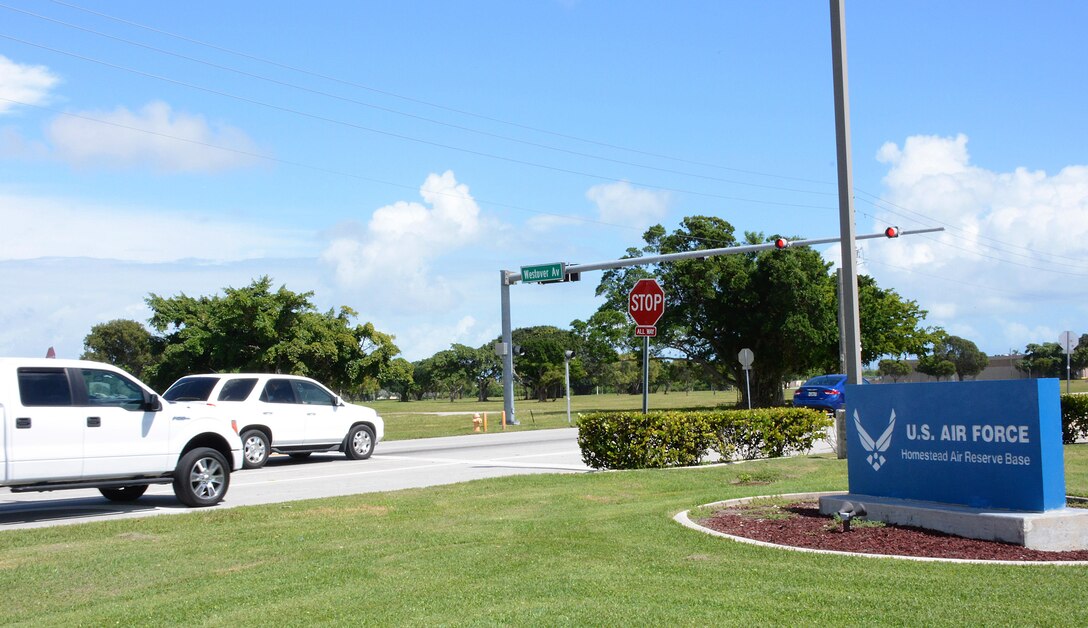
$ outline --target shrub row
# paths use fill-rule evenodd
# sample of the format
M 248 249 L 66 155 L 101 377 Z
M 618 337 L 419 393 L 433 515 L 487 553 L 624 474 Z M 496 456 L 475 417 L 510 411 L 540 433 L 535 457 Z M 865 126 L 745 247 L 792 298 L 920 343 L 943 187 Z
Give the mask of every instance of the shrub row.
M 1069 444 L 1074 442 L 1078 439 L 1088 437 L 1088 395 L 1071 395 L 1061 395 L 1062 435 L 1063 443 Z
M 584 462 L 593 468 L 622 469 L 671 467 L 697 464 L 713 450 L 726 459 L 750 459 L 764 457 L 779 457 L 790 453 L 807 451 L 815 441 L 823 437 L 832 421 L 825 413 L 805 408 L 772 408 L 768 409 L 682 412 L 678 411 L 650 412 L 601 412 L 578 415 L 578 440 Z

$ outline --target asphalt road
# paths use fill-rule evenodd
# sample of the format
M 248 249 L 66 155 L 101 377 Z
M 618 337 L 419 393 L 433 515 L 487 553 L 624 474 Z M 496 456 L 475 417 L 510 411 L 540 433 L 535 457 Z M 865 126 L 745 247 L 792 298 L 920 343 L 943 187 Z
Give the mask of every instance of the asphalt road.
M 592 471 L 582 461 L 576 439 L 578 430 L 569 428 L 384 442 L 379 444 L 370 460 L 352 461 L 340 454 L 315 454 L 305 461 L 295 461 L 283 456 L 272 456 L 264 469 L 239 471 L 233 474 L 227 496 L 215 509 L 446 484 L 484 478 L 537 473 L 582 473 Z M 176 500 L 169 485 L 154 485 L 140 500 L 126 505 L 105 500 L 96 490 L 83 490 L 14 494 L 0 488 L 0 530 L 41 527 L 86 522 L 191 512 Z

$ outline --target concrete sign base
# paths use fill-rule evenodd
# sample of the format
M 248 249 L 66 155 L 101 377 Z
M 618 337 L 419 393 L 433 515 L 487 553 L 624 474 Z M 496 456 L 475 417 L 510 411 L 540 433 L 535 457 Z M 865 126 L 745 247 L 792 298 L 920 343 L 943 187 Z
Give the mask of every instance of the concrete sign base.
M 1050 551 L 1088 550 L 1088 509 L 1063 508 L 1040 512 L 1020 512 L 979 509 L 932 502 L 853 494 L 826 495 L 819 499 L 820 514 L 831 515 L 840 511 L 843 503 L 863 504 L 867 511 L 866 519 L 894 524 L 920 527 L 974 539 L 1000 541 L 1020 545 L 1030 549 Z

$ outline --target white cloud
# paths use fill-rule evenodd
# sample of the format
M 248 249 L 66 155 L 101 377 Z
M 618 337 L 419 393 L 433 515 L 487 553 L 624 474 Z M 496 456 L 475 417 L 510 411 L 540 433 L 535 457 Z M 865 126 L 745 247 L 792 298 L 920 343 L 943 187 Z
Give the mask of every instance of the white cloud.
M 0 157 L 12 159 L 27 160 L 40 160 L 47 159 L 49 155 L 48 147 L 43 142 L 27 139 L 14 127 L 9 126 L 0 128 Z
M 411 325 L 406 332 L 398 333 L 395 342 L 404 352 L 404 357 L 410 361 L 414 361 L 432 356 L 439 351 L 449 349 L 451 345 L 457 343 L 472 347 L 479 347 L 501 335 L 498 324 L 482 325 L 474 316 L 466 315 L 449 324 L 440 324 L 421 322 Z
M 1050 342 L 1054 338 L 1028 336 L 1051 328 L 1043 320 L 1060 327 L 1084 320 L 1088 307 L 1072 288 L 1088 280 L 1088 256 L 1082 243 L 1088 239 L 1088 166 L 1071 165 L 1054 174 L 1020 167 L 1010 172 L 995 172 L 971 163 L 966 135 L 952 137 L 912 136 L 901 147 L 888 142 L 878 151 L 877 159 L 889 165 L 883 202 L 860 210 L 873 216 L 875 231 L 891 224 L 906 230 L 933 226 L 946 227 L 942 233 L 906 236 L 896 240 L 871 240 L 858 243 L 882 285 L 893 288 L 931 312 L 926 324 L 939 324 L 953 333 L 976 334 L 971 339 L 994 352 L 1030 342 Z
M 639 227 L 645 227 L 660 221 L 667 215 L 671 198 L 668 192 L 636 188 L 625 181 L 592 186 L 586 193 L 587 198 L 597 205 L 600 220 L 606 223 Z
M 0 54 L 0 115 L 6 114 L 17 108 L 22 104 L 31 105 L 39 105 L 48 102 L 51 89 L 60 82 L 59 77 L 51 72 L 44 66 L 36 66 L 19 64 Z
M 287 257 L 315 254 L 317 247 L 316 235 L 301 234 L 296 230 L 278 229 L 238 223 L 192 213 L 170 213 L 151 208 L 135 210 L 101 206 L 68 199 L 31 197 L 0 194 L 0 213 L 4 218 L 4 227 L 0 232 L 0 260 L 22 260 L 51 257 L 77 257 L 134 261 L 143 263 L 195 259 L 217 262 L 270 256 Z
M 1068 166 L 1053 176 L 1023 168 L 1007 173 L 992 172 L 971 164 L 966 148 L 967 138 L 961 134 L 954 138 L 919 136 L 908 138 L 902 149 L 889 144 L 882 148 L 878 158 L 892 166 L 884 180 L 887 187 L 885 198 L 896 206 L 878 209 L 877 224 L 898 224 L 905 229 L 918 226 L 946 226 L 946 231 L 937 236 L 914 236 L 892 246 L 871 246 L 872 254 L 888 262 L 914 268 L 949 271 L 957 276 L 1000 287 L 1010 273 L 1046 281 L 1059 279 L 1065 273 L 1085 274 L 1084 240 L 1088 233 L 1088 166 Z
M 584 222 L 574 217 L 546 214 L 540 214 L 532 217 L 525 221 L 525 226 L 528 230 L 536 232 L 547 232 L 561 229 L 565 230 L 585 226 Z
M 121 106 L 110 112 L 84 112 L 56 117 L 47 129 L 47 135 L 57 155 L 63 160 L 80 167 L 111 168 L 149 168 L 162 172 L 215 172 L 252 165 L 258 160 L 251 155 L 259 152 L 251 139 L 240 129 L 224 124 L 210 125 L 202 116 L 175 112 L 165 102 L 151 102 L 135 113 Z
M 356 223 L 340 225 L 320 258 L 334 268 L 337 280 L 342 286 L 396 292 L 398 303 L 405 309 L 428 308 L 443 309 L 458 298 L 459 290 L 455 281 L 451 281 L 451 269 L 442 263 L 445 255 L 464 251 L 479 243 L 486 229 L 479 207 L 466 186 L 457 182 L 452 171 L 441 174 L 430 174 L 419 190 L 424 203 L 401 201 L 374 210 L 364 230 Z

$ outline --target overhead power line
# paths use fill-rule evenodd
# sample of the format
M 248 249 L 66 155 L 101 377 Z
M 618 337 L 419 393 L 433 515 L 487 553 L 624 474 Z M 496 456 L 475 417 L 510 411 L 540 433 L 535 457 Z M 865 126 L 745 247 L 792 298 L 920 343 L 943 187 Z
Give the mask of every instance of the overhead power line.
M 137 69 L 124 66 L 107 61 L 33 42 L 7 34 L 0 33 L 1 38 L 118 70 L 254 105 L 319 121 L 402 140 L 486 158 L 608 182 L 621 181 L 612 177 L 490 153 L 415 137 L 287 107 Z M 831 210 L 831 207 L 798 203 L 790 203 L 732 196 L 626 180 L 633 185 L 645 188 L 717 199 L 784 207 Z
M 60 0 L 52 0 L 53 3 L 137 28 L 275 67 L 405 101 L 452 113 L 564 139 L 571 140 L 614 150 L 720 170 L 792 181 L 829 185 L 833 182 L 732 167 L 627 147 L 546 129 L 448 106 L 401 94 L 272 60 L 249 53 L 225 47 L 129 20 Z
M 422 100 L 282 63 L 128 20 L 59 0 L 51 0 L 56 4 L 154 33 L 287 70 L 441 110 L 513 127 L 610 149 L 732 172 L 826 185 L 830 182 L 735 168 L 625 147 L 509 121 Z M 118 37 L 0 3 L 3 8 L 130 45 L 293 89 L 484 136 L 590 159 L 723 183 L 796 193 L 828 194 L 832 193 L 737 181 L 606 157 L 539 143 L 450 123 L 298 85 Z M 4 38 L 116 69 L 241 101 L 356 129 L 507 162 L 606 181 L 615 181 L 614 178 L 470 149 L 386 131 L 289 108 L 142 71 L 0 34 Z M 1031 248 L 1002 241 L 975 233 L 976 237 L 1003 245 L 977 244 L 997 252 L 1034 261 L 1041 255 L 1069 260 L 1079 264 L 1057 264 L 1068 268 L 1078 267 L 1085 260 L 1056 254 L 1039 252 Z M 735 197 L 629 181 L 641 187 L 734 201 L 798 208 L 829 209 L 834 208 Z M 877 200 L 860 199 L 892 215 L 908 217 L 887 207 L 895 207 L 929 224 L 940 224 L 961 232 L 961 228 L 890 202 L 855 187 L 855 191 Z M 408 189 L 414 187 L 292 161 L 270 158 L 282 163 Z M 626 225 L 616 225 L 573 216 L 544 212 L 478 199 L 480 203 L 607 226 L 630 228 Z M 1078 276 L 1084 275 L 1024 264 L 953 246 L 972 255 L 1035 270 Z M 1018 248 L 1031 254 L 1018 253 L 1001 247 Z M 249 154 L 262 159 L 271 159 L 267 156 Z M 224 147 L 211 147 L 223 150 L 234 150 Z M 172 138 L 182 141 L 192 141 L 185 138 Z
M 435 119 L 304 86 L 164 49 L 113 35 L 0 3 L 0 8 L 6 9 L 118 42 L 209 67 L 315 95 L 461 131 L 541 149 L 579 157 L 710 181 L 764 189 L 827 196 L 833 196 L 836 192 L 799 189 L 729 179 L 607 157 L 526 140 Z

